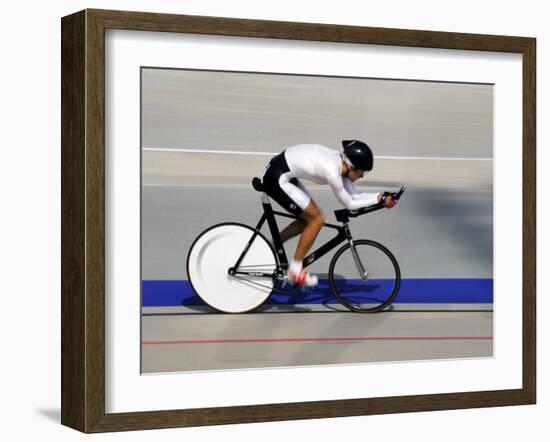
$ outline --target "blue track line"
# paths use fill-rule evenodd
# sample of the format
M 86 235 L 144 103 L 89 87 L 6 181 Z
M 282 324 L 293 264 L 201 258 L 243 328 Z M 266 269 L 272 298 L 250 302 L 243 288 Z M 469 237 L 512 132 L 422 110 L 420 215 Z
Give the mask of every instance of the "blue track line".
M 493 279 L 453 279 L 449 278 L 425 279 L 414 279 L 402 279 L 399 293 L 393 303 L 430 304 L 464 304 L 493 303 Z M 143 280 L 142 285 L 142 307 L 200 306 L 205 304 L 196 295 L 187 280 Z M 299 289 L 290 295 L 273 293 L 268 300 L 268 304 L 275 305 L 317 304 L 334 304 L 338 303 L 331 291 L 327 280 L 321 280 L 315 289 Z M 385 285 L 383 280 L 369 281 L 376 285 Z M 347 281 L 347 285 L 353 287 L 355 281 Z

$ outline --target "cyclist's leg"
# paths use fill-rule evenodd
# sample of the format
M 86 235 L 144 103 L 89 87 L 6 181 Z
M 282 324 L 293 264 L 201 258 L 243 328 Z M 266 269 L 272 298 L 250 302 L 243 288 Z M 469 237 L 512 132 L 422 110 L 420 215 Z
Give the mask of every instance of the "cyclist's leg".
M 324 223 L 324 218 L 320 209 L 303 186 L 298 187 L 300 183 L 296 179 L 291 180 L 283 174 L 279 180 L 280 186 L 287 196 L 302 210 L 299 218 L 306 224 L 299 227 L 303 227 L 296 251 L 294 257 L 289 266 L 288 273 L 291 280 L 298 282 L 303 286 L 312 286 L 317 284 L 317 278 L 303 269 L 303 259 L 311 248 L 316 238 Z
M 296 252 L 294 256 L 294 260 L 302 262 L 308 252 L 311 248 L 316 238 L 324 223 L 324 217 L 322 212 L 314 201 L 310 199 L 310 202 L 300 217 L 305 221 L 305 226 L 297 246 Z
M 263 182 L 266 193 L 286 210 L 298 216 L 301 221 L 294 221 L 286 230 L 285 237 L 295 234 L 302 233 L 295 257 L 290 264 L 288 271 L 291 279 L 298 282 L 302 285 L 313 285 L 317 284 L 317 278 L 309 275 L 303 268 L 303 258 L 312 245 L 324 221 L 321 211 L 313 201 L 304 186 L 291 174 L 283 153 L 271 159 L 269 166 L 264 173 Z
M 290 239 L 300 235 L 303 231 L 307 224 L 306 220 L 302 218 L 302 214 L 301 217 L 291 223 L 282 230 L 280 234 L 283 243 Z M 305 187 L 300 180 L 294 178 L 289 181 L 298 187 L 307 197 L 302 196 L 301 200 L 303 201 L 302 204 L 305 204 L 305 208 L 309 202 L 307 201 L 308 197 L 311 201 L 311 196 Z
M 284 228 L 280 233 L 281 239 L 283 243 L 301 234 L 307 224 L 303 219 L 297 219 Z
M 295 261 L 302 262 L 304 258 L 313 245 L 313 243 L 322 227 L 324 220 L 323 214 L 307 190 L 300 181 L 294 178 L 288 180 L 283 174 L 279 180 L 280 187 L 291 200 L 301 209 L 300 220 L 288 226 L 291 233 L 301 234 L 301 235 L 294 258 Z
M 312 199 L 300 217 L 306 223 L 299 240 L 294 257 L 291 261 L 288 270 L 288 275 L 290 280 L 298 283 L 302 286 L 315 286 L 319 282 L 317 277 L 308 273 L 303 267 L 303 262 L 304 258 L 312 246 L 324 222 L 323 214 L 314 201 Z

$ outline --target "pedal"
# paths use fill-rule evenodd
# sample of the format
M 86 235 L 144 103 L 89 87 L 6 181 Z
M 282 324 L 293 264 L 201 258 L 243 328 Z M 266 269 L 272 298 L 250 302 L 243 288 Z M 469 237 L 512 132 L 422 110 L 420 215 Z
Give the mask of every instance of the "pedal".
M 289 283 L 289 280 L 287 275 L 285 271 L 283 274 L 280 274 L 275 277 L 275 280 L 281 284 L 281 288 L 285 288 Z

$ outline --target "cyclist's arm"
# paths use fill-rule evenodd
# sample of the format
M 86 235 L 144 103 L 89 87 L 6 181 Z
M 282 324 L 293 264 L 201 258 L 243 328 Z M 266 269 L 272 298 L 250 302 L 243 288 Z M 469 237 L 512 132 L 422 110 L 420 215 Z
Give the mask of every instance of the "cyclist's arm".
M 362 200 L 367 199 L 371 200 L 372 198 L 377 197 L 376 202 L 379 202 L 381 196 L 380 193 L 375 193 L 359 192 L 352 182 L 348 178 L 344 177 L 342 179 L 344 187 L 354 200 Z
M 378 194 L 356 194 L 357 196 L 364 195 L 359 198 L 353 198 L 351 194 L 346 189 L 344 186 L 344 180 L 339 176 L 333 176 L 328 179 L 328 183 L 336 197 L 344 206 L 347 210 L 355 210 L 377 204 L 379 199 Z
M 356 188 L 353 184 L 349 179 L 350 178 L 343 177 L 342 180 L 344 186 L 347 192 L 353 197 L 360 193 L 358 191 Z

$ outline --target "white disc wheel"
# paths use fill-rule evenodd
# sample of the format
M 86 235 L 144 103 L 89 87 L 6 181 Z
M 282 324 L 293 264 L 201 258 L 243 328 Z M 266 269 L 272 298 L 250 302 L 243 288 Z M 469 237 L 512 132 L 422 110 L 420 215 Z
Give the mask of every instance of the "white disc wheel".
M 227 270 L 234 266 L 252 237 L 254 230 L 247 226 L 234 223 L 224 223 L 210 228 L 200 234 L 193 244 L 188 254 L 187 265 L 188 278 L 197 295 L 208 305 L 218 311 L 229 313 L 240 313 L 250 311 L 262 304 L 269 296 L 274 284 L 273 278 L 260 276 L 238 275 L 231 276 Z M 264 237 L 258 234 L 255 238 L 239 266 L 239 271 L 273 274 L 277 267 L 275 253 Z

